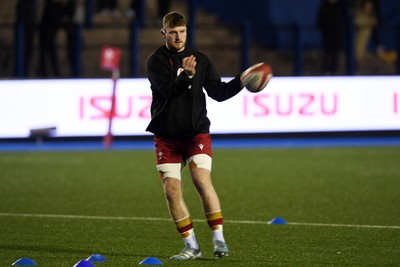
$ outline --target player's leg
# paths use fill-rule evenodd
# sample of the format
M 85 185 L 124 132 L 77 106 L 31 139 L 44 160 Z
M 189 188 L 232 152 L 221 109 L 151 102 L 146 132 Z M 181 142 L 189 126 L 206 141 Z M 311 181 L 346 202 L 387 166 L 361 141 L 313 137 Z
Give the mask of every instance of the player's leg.
M 203 209 L 206 214 L 210 213 L 214 211 L 220 211 L 221 209 L 220 202 L 217 194 L 211 180 L 211 172 L 207 169 L 199 167 L 194 167 L 193 161 L 190 165 L 190 171 L 192 179 L 196 189 L 199 194 L 202 201 Z M 192 159 L 196 160 L 197 156 Z
M 214 255 L 217 257 L 229 256 L 229 250 L 226 244 L 225 239 L 223 233 L 223 218 L 219 199 L 214 187 L 211 181 L 210 171 L 206 169 L 192 166 L 195 164 L 191 164 L 191 173 L 194 184 L 201 198 L 203 206 L 204 211 L 209 225 L 212 232 L 214 247 Z M 196 160 L 196 157 L 193 158 Z
M 219 198 L 215 189 L 212 183 L 211 177 L 212 157 L 211 140 L 209 134 L 202 134 L 196 136 L 189 147 L 188 155 L 191 155 L 186 160 L 190 169 L 192 179 L 196 189 L 200 196 L 205 214 L 213 235 L 214 251 L 215 256 L 220 257 L 229 255 L 229 251 L 224 239 L 223 230 L 223 218 Z
M 167 140 L 158 138 L 155 138 L 156 151 L 157 157 L 157 168 L 162 182 L 164 193 L 169 211 L 178 231 L 182 237 L 185 245 L 185 248 L 177 255 L 171 257 L 171 259 L 182 260 L 201 258 L 201 252 L 194 233 L 193 226 L 188 209 L 183 198 L 181 175 L 181 171 L 183 166 L 182 163 L 177 163 L 181 161 L 181 156 L 175 151 L 176 145 L 172 144 Z
M 183 198 L 182 191 L 182 184 L 181 180 L 176 178 L 170 177 L 166 177 L 162 180 L 163 184 L 164 192 L 169 210 L 178 231 L 182 237 L 185 245 L 184 249 L 177 255 L 172 256 L 171 259 L 176 260 L 186 260 L 200 258 L 202 255 L 198 244 L 195 235 L 191 218 L 187 207 Z
M 157 168 L 160 174 L 163 187 L 164 194 L 171 217 L 176 221 L 189 216 L 189 212 L 187 207 L 183 198 L 182 183 L 180 174 L 181 170 L 181 164 L 177 163 L 173 164 L 158 164 Z

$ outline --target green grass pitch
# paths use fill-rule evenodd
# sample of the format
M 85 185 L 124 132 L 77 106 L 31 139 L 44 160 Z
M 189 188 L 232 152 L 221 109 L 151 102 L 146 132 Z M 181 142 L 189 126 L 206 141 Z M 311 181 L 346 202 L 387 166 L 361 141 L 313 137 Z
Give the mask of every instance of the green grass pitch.
M 0 152 L 0 266 L 9 266 L 19 258 L 29 257 L 41 266 L 71 266 L 95 253 L 101 254 L 107 259 L 108 263 L 95 263 L 96 266 L 134 266 L 147 257 L 156 257 L 168 266 L 400 266 L 400 147 L 336 148 L 258 149 L 218 149 L 214 150 L 213 180 L 221 201 L 225 220 L 224 233 L 231 251 L 231 256 L 221 259 L 215 259 L 212 253 L 211 234 L 204 218 L 199 200 L 185 168 L 184 175 L 184 193 L 193 218 L 196 235 L 203 252 L 203 259 L 182 263 L 169 260 L 170 256 L 179 252 L 184 246 L 169 217 L 160 182 L 154 166 L 155 154 L 151 151 L 128 151 Z M 288 225 L 270 225 L 266 223 L 275 217 L 280 217 L 288 221 Z

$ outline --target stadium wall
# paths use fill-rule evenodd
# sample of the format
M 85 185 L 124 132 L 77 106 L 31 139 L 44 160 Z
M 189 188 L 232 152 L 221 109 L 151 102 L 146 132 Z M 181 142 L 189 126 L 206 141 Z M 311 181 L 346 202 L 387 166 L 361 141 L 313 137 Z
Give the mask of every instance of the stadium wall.
M 305 48 L 320 48 L 320 36 L 316 26 L 316 21 L 317 13 L 321 0 L 308 0 L 304 1 L 290 0 L 266 0 L 262 1 L 256 0 L 246 0 L 246 7 L 244 13 L 243 1 L 237 0 L 229 1 L 229 12 L 226 12 L 227 6 L 226 2 L 222 1 L 208 0 L 201 0 L 198 5 L 216 14 L 223 22 L 235 24 L 240 24 L 246 21 L 258 26 L 253 32 L 255 38 L 271 47 L 279 49 L 287 49 L 292 47 L 293 37 L 293 26 L 297 25 L 303 28 L 304 32 L 304 44 Z M 382 22 L 380 34 L 382 41 L 388 49 L 396 49 L 396 28 L 400 23 L 400 1 L 394 0 L 381 1 L 381 12 Z M 353 1 L 344 2 L 348 5 Z M 351 17 L 351 7 L 348 14 Z

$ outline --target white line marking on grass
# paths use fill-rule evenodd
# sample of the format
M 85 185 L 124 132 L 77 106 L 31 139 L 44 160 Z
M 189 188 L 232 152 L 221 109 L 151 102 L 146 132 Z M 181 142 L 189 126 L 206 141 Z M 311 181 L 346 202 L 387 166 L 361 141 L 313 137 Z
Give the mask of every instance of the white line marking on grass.
M 346 224 L 335 224 L 315 223 L 308 223 L 292 222 L 288 222 L 289 225 L 309 226 L 313 226 L 332 227 L 338 227 L 357 228 L 369 228 L 388 229 L 400 229 L 400 226 L 395 226 L 375 225 L 366 225 Z
M 172 220 L 168 218 L 164 218 L 142 217 L 129 217 L 100 216 L 78 215 L 73 215 L 51 214 L 30 214 L 8 213 L 0 213 L 0 216 L 7 217 L 28 217 L 45 218 L 66 219 L 78 219 L 99 220 L 123 220 L 144 221 L 170 221 Z
M 169 218 L 143 217 L 134 217 L 112 216 L 100 216 L 78 215 L 49 214 L 36 214 L 14 213 L 0 213 L 0 217 L 22 217 L 43 218 L 66 219 L 75 219 L 98 220 L 106 220 L 145 221 L 165 221 L 169 222 L 172 220 Z M 358 228 L 364 228 L 387 229 L 400 229 L 400 226 L 374 225 L 341 224 L 315 223 L 289 222 L 287 222 L 288 225 L 299 226 L 307 226 L 330 227 Z M 260 224 L 269 225 L 267 221 L 261 221 L 239 220 L 224 220 L 225 223 L 238 224 Z M 198 222 L 204 222 L 204 219 L 193 219 L 193 221 Z

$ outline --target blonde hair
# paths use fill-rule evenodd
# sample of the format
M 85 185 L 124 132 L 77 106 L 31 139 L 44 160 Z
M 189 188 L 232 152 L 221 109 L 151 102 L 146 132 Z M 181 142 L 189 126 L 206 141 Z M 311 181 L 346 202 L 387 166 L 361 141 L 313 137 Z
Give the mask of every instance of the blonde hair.
M 187 24 L 186 20 L 183 14 L 182 14 L 178 12 L 174 11 L 167 14 L 163 17 L 163 27 L 164 29 L 169 28 L 173 28 L 179 26 L 186 26 Z

